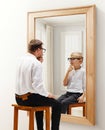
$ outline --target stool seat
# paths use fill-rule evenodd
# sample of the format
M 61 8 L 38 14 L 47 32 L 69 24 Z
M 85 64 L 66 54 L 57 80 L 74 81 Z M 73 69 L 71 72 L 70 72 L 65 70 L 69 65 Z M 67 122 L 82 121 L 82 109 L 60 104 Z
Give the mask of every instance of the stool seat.
M 12 104 L 12 105 L 14 108 L 14 123 L 13 130 L 18 130 L 18 111 L 20 110 L 29 112 L 29 130 L 34 130 L 34 119 L 35 115 L 34 117 L 34 112 L 39 111 L 45 111 L 45 115 L 46 125 L 46 130 L 50 130 L 50 107 L 48 106 L 43 106 L 33 107 L 27 106 L 23 106 L 16 104 Z
M 87 115 L 86 114 L 86 103 L 84 102 L 82 103 L 78 103 L 70 104 L 67 111 L 67 114 L 71 114 L 71 111 L 72 107 L 83 107 L 83 116 Z

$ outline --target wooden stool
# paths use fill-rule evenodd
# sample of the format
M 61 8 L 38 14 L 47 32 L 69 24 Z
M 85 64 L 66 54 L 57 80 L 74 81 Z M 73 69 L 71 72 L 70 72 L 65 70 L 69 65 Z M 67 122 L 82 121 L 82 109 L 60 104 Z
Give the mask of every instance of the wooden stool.
M 12 130 L 18 130 L 18 110 L 21 110 L 29 112 L 29 130 L 34 130 L 34 119 L 35 115 L 34 117 L 34 112 L 39 111 L 45 111 L 46 126 L 46 130 L 50 130 L 50 107 L 46 106 L 31 107 L 27 106 L 21 106 L 16 104 L 12 104 L 12 105 L 14 108 L 14 124 L 13 128 L 15 128 Z
M 78 103 L 70 104 L 67 111 L 67 114 L 71 114 L 71 111 L 72 107 L 83 107 L 83 116 L 85 116 L 86 110 L 86 106 L 85 108 L 86 103 L 84 102 L 82 103 Z

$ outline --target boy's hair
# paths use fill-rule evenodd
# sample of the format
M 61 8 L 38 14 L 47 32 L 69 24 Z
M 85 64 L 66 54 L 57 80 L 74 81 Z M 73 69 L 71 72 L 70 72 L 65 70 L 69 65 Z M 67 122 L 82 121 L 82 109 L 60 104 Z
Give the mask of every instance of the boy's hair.
M 82 64 L 83 60 L 83 56 L 81 52 L 73 52 L 70 54 L 70 58 L 75 58 L 79 59 L 79 60 Z
M 32 39 L 28 45 L 28 52 L 32 53 L 33 52 L 37 50 L 39 47 L 41 50 L 43 42 L 37 39 Z
M 83 58 L 83 56 L 81 52 L 73 52 L 70 54 L 70 58 Z

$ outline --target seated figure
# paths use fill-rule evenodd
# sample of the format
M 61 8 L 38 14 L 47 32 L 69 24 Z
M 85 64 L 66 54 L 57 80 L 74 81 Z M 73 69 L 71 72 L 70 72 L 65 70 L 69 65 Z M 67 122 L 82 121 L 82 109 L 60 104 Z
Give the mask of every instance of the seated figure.
M 57 100 L 62 104 L 62 113 L 66 113 L 69 105 L 72 104 L 76 103 L 80 103 L 84 102 L 84 98 L 86 94 L 86 73 L 84 68 L 82 67 L 83 59 L 82 53 L 78 52 L 73 52 L 68 59 L 70 63 L 69 67 L 67 71 L 63 81 L 63 85 L 67 87 L 67 92 L 59 97 Z

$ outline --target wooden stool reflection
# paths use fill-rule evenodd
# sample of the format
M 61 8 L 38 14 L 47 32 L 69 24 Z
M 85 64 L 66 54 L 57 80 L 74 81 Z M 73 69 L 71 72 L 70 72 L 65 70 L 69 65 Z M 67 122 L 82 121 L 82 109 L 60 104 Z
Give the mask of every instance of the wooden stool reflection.
M 34 116 L 35 118 L 34 113 L 34 112 L 39 111 L 45 111 L 46 126 L 46 130 L 50 130 L 50 107 L 46 106 L 33 107 L 25 106 L 21 106 L 16 104 L 12 104 L 12 105 L 14 108 L 14 123 L 13 130 L 18 130 L 18 111 L 21 110 L 29 112 L 29 130 L 34 130 Z
M 84 102 L 82 103 L 78 103 L 70 104 L 67 111 L 67 114 L 71 114 L 71 109 L 74 107 L 83 107 L 83 116 L 85 116 L 86 110 L 86 106 L 85 108 L 86 103 Z

